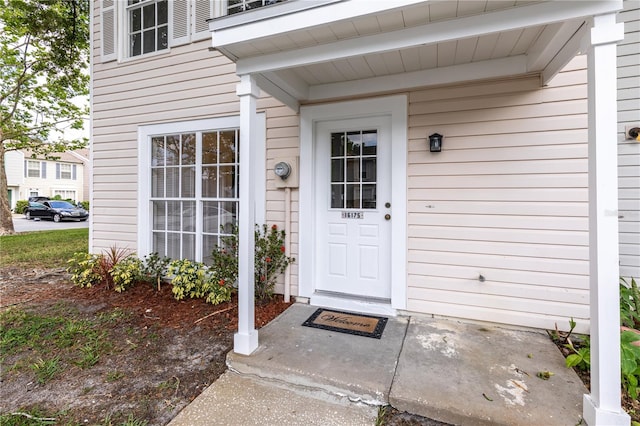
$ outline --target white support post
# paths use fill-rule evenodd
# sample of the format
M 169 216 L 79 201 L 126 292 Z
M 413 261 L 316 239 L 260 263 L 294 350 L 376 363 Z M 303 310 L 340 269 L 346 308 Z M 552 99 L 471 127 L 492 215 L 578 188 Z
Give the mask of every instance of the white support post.
M 258 332 L 255 328 L 255 303 L 254 276 L 255 264 L 254 260 L 255 244 L 254 236 L 255 216 L 255 169 L 252 157 L 252 147 L 256 145 L 257 126 L 256 99 L 259 95 L 259 90 L 252 75 L 242 75 L 236 90 L 237 94 L 240 98 L 240 138 L 239 157 L 240 161 L 239 198 L 239 224 L 238 247 L 239 263 L 238 286 L 238 331 L 234 336 L 234 352 L 244 355 L 249 355 L 258 348 Z
M 616 15 L 612 13 L 593 17 L 588 55 L 589 172 L 589 226 L 590 272 L 591 342 L 591 395 L 584 395 L 583 406 L 583 417 L 588 425 L 626 426 L 630 424 L 630 417 L 621 409 L 620 350 L 618 223 L 617 138 L 617 93 L 616 42 L 624 38 L 622 24 L 616 23 Z

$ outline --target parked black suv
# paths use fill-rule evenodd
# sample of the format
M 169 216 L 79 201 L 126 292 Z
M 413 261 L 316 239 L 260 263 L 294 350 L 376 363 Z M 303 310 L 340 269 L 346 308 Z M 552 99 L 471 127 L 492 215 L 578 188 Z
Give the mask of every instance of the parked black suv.
M 28 198 L 29 203 L 30 202 L 36 202 L 40 203 L 44 201 L 49 201 L 50 199 L 49 197 L 45 196 L 32 196 Z

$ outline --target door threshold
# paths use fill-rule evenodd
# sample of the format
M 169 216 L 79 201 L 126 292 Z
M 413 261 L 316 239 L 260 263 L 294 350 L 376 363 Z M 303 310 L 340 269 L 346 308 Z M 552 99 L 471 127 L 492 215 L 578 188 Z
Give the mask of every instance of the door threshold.
M 377 298 L 368 299 L 347 294 L 329 293 L 320 293 L 316 292 L 311 297 L 309 301 L 310 305 L 355 312 L 374 314 L 388 316 L 397 316 L 397 310 L 392 307 L 389 299 L 381 299 Z

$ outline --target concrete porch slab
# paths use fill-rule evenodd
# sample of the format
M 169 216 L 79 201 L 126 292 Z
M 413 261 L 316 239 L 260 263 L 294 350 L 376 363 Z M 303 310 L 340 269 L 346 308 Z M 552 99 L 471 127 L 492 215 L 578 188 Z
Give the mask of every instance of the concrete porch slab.
M 381 339 L 370 338 L 305 327 L 301 325 L 318 308 L 307 305 L 295 304 L 259 332 L 260 347 L 251 355 L 245 356 L 230 352 L 227 358 L 229 368 L 242 374 L 283 382 L 310 389 L 319 389 L 333 395 L 344 396 L 353 401 L 360 401 L 373 405 L 383 405 L 387 403 L 408 322 L 408 317 L 389 318 Z
M 392 406 L 398 409 L 452 424 L 495 425 L 561 425 L 574 426 L 580 423 L 582 415 L 582 395 L 589 392 L 574 371 L 565 367 L 564 358 L 545 333 L 539 332 L 517 331 L 491 326 L 441 319 L 435 320 L 411 317 L 389 401 Z M 547 370 L 555 374 L 548 380 L 541 380 L 536 374 Z

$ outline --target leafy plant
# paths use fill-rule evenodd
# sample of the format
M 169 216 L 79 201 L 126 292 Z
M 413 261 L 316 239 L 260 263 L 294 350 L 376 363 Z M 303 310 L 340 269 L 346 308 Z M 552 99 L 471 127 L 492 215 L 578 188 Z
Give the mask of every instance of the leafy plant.
M 91 287 L 100 283 L 103 279 L 103 278 L 99 271 L 100 256 L 99 255 L 82 252 L 79 252 L 74 254 L 72 258 L 67 262 L 69 265 L 67 270 L 71 275 L 71 280 L 73 284 L 82 288 Z
M 640 347 L 633 344 L 633 342 L 640 341 L 640 336 L 634 332 L 630 331 L 624 331 L 621 335 L 621 369 L 623 386 L 631 398 L 636 399 L 638 398 L 638 386 L 640 378 Z
M 158 253 L 154 252 L 144 257 L 142 261 L 143 264 L 141 272 L 141 279 L 144 281 L 157 285 L 158 292 L 160 289 L 162 279 L 167 273 L 167 267 L 171 259 L 167 257 L 160 257 Z
M 254 233 L 255 241 L 255 274 L 254 278 L 255 298 L 260 302 L 266 301 L 273 297 L 275 285 L 279 276 L 283 273 L 287 266 L 296 260 L 286 255 L 284 242 L 286 234 L 284 230 L 279 230 L 275 224 L 270 227 L 266 225 L 256 226 Z M 215 248 L 212 253 L 213 263 L 212 267 L 219 280 L 230 281 L 236 281 L 238 274 L 238 267 L 237 244 L 238 228 L 234 227 L 231 235 L 222 239 L 222 245 Z
M 168 268 L 168 272 L 171 277 L 172 288 L 172 292 L 177 300 L 181 300 L 186 297 L 195 298 L 205 298 L 206 301 L 215 305 L 230 300 L 233 290 L 231 284 L 221 279 L 218 279 L 214 271 L 209 271 L 203 263 L 191 261 L 187 259 L 181 259 L 170 262 Z
M 575 367 L 582 370 L 588 370 L 590 367 L 590 342 L 588 338 L 585 339 L 583 346 L 577 349 L 569 338 L 565 346 L 574 352 L 574 353 L 568 356 L 565 361 L 567 367 Z
M 122 292 L 133 285 L 142 278 L 143 262 L 135 256 L 131 255 L 122 259 L 113 265 L 113 266 L 108 272 L 112 279 L 115 292 Z
M 110 288 L 114 287 L 114 280 L 111 272 L 116 265 L 128 257 L 133 254 L 129 250 L 115 246 L 112 246 L 99 257 L 98 268 L 98 272 L 101 276 L 106 287 Z
M 620 310 L 621 324 L 627 327 L 634 328 L 640 328 L 640 291 L 634 278 L 631 278 L 629 283 L 625 278 L 621 277 L 620 280 Z
M 29 206 L 27 205 L 29 205 L 27 200 L 17 200 L 16 203 L 14 210 L 16 214 L 23 214 L 25 209 Z

